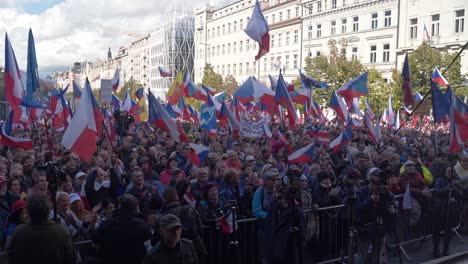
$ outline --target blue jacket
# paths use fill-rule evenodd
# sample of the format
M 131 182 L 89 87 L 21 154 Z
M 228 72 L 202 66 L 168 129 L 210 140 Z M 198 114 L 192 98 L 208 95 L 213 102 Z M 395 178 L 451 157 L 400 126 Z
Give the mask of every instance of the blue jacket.
M 267 218 L 268 214 L 266 210 L 263 207 L 263 197 L 264 189 L 265 188 L 261 187 L 255 191 L 254 196 L 252 202 L 252 212 L 255 218 L 260 219 L 262 220 Z M 266 192 L 269 203 L 271 204 L 272 198 L 272 193 Z

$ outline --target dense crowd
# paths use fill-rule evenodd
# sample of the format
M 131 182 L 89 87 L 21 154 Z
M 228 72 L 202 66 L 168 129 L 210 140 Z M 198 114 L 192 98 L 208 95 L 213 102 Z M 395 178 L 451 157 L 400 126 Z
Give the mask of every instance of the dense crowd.
M 99 140 L 96 153 L 89 162 L 59 145 L 63 132 L 40 126 L 34 131 L 17 130 L 12 133 L 19 137 L 32 137 L 35 146 L 29 150 L 1 146 L 0 171 L 0 212 L 1 242 L 11 263 L 33 263 L 32 256 L 43 256 L 45 246 L 19 235 L 32 228 L 26 226 L 41 217 L 42 196 L 47 198 L 49 211 L 47 218 L 61 224 L 74 242 L 92 240 L 96 248 L 96 263 L 198 263 L 209 254 L 216 254 L 202 240 L 202 228 L 219 226 L 224 218 L 256 218 L 259 256 L 262 263 L 283 263 L 291 254 L 290 233 L 280 224 L 299 219 L 300 242 L 317 260 L 324 259 L 320 254 L 326 244 L 316 216 L 306 211 L 341 204 L 351 204 L 353 217 L 343 216 L 343 220 L 361 226 L 379 223 L 362 233 L 362 239 L 372 244 L 371 263 L 385 263 L 382 242 L 372 237 L 380 226 L 386 229 L 386 217 L 396 211 L 403 215 L 409 210 L 401 199 L 394 203 L 393 197 L 410 190 L 411 196 L 423 206 L 427 204 L 440 214 L 449 214 L 452 197 L 457 204 L 465 199 L 468 188 L 468 161 L 467 146 L 460 146 L 459 154 L 451 155 L 448 150 L 449 140 L 446 127 L 431 125 L 425 130 L 402 128 L 395 137 L 391 128 L 382 128 L 382 144 L 376 145 L 363 129 L 354 129 L 351 143 L 333 152 L 326 143 L 318 146 L 309 162 L 288 165 L 288 155 L 315 140 L 308 132 L 320 125 L 312 122 L 292 130 L 282 124 L 271 124 L 272 137 L 248 138 L 232 134 L 220 127 L 215 137 L 209 137 L 194 123 L 180 123 L 188 136 L 187 143 L 178 143 L 167 133 L 146 123 L 134 124 L 128 116 L 122 114 L 116 121 L 118 137 L 112 143 L 105 135 Z M 210 151 L 202 166 L 197 167 L 191 158 L 193 150 L 188 143 L 202 144 L 209 147 Z M 439 234 L 447 225 L 443 217 L 434 222 L 434 242 L 439 243 Z M 337 123 L 328 123 L 325 127 L 331 140 L 342 131 Z M 446 236 L 442 250 L 434 245 L 434 257 L 449 253 L 450 236 Z M 71 247 L 67 252 L 70 261 L 79 262 L 81 257 Z M 62 256 L 49 253 L 50 263 L 59 263 Z M 464 228 L 468 229 L 468 210 L 465 206 L 463 211 Z M 41 236 L 53 238 L 52 232 L 42 232 Z M 21 254 L 21 249 L 27 250 L 30 254 Z

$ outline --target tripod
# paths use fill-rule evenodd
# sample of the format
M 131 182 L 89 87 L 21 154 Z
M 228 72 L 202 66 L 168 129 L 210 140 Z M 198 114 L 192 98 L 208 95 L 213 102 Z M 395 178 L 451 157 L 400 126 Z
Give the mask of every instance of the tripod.
M 349 221 L 348 230 L 348 240 L 347 263 L 350 264 L 354 263 L 354 256 L 357 252 L 356 253 L 357 249 L 364 258 L 364 263 L 368 264 L 367 257 L 367 253 L 363 247 L 363 243 L 360 239 L 359 234 L 355 226 L 354 221 L 354 205 L 356 201 L 356 198 L 353 193 L 352 197 L 348 195 L 348 197 L 345 202 L 345 206 L 348 210 Z M 342 264 L 344 261 L 344 254 L 342 254 Z

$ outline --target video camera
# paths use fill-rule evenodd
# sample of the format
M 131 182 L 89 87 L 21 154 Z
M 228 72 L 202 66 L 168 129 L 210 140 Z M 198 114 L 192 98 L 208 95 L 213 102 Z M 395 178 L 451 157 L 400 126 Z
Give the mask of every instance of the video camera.
M 37 167 L 37 170 L 45 172 L 47 177 L 48 184 L 49 190 L 53 193 L 57 192 L 58 188 L 58 183 L 61 182 L 66 181 L 66 175 L 67 175 L 63 170 L 59 169 L 57 164 L 58 163 L 49 161 L 50 162 L 48 162 L 41 166 Z

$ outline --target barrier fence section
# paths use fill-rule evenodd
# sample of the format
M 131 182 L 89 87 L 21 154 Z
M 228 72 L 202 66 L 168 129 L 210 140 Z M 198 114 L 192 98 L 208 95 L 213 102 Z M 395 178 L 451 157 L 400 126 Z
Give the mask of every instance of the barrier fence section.
M 303 241 L 299 242 L 299 246 L 303 248 L 303 263 L 331 263 L 347 259 L 349 254 L 348 242 L 350 234 L 349 210 L 344 204 L 334 206 L 308 210 L 303 211 Z M 257 220 L 253 218 L 237 220 L 235 232 L 225 235 L 219 225 L 212 225 L 203 227 L 202 239 L 209 253 L 199 262 L 209 264 L 228 263 L 259 264 L 260 260 L 258 247 L 259 243 L 265 243 L 269 241 L 260 241 L 257 237 Z M 391 254 L 395 255 L 401 252 L 408 260 L 412 260 L 404 248 L 407 244 L 419 242 L 420 246 L 432 236 L 434 219 L 445 217 L 432 210 L 432 203 L 431 199 L 412 198 L 412 210 L 401 210 L 403 195 L 394 196 L 396 212 L 391 230 L 387 234 L 387 248 Z M 96 254 L 91 241 L 75 242 L 76 249 L 82 260 L 86 260 L 91 255 Z M 461 210 L 455 210 L 456 215 L 450 215 L 449 222 L 449 228 L 458 238 L 460 242 L 465 243 L 458 232 L 462 222 Z M 352 254 L 356 254 L 360 251 L 353 242 Z M 364 252 L 367 253 L 367 248 L 363 248 Z

